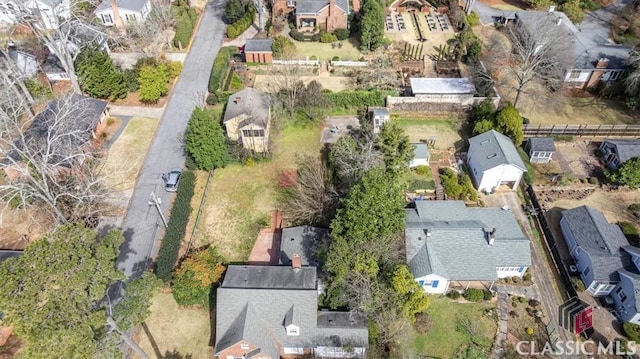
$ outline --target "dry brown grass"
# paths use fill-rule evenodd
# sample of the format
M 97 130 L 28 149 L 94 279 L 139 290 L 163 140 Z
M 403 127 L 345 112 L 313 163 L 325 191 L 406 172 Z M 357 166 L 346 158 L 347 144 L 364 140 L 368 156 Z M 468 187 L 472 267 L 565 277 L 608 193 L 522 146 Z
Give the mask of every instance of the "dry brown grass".
M 211 329 L 209 311 L 205 309 L 189 309 L 178 306 L 171 293 L 159 293 L 154 296 L 150 309 L 151 314 L 145 323 L 148 331 L 141 327 L 138 334 L 138 343 L 145 353 L 151 357 L 163 358 L 170 352 L 180 353 L 183 357 L 202 358 L 210 358 L 209 344 Z
M 129 122 L 121 135 L 111 147 L 109 150 L 107 160 L 105 164 L 105 171 L 109 176 L 111 182 L 116 184 L 116 191 L 122 192 L 127 191 L 132 191 L 139 171 L 152 140 L 159 121 L 157 119 L 141 117 L 134 117 Z

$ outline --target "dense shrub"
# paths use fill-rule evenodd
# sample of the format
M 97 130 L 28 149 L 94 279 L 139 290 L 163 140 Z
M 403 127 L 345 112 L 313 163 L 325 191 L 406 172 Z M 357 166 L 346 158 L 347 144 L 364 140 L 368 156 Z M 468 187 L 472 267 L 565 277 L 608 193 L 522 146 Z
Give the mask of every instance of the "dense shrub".
M 434 321 L 430 318 L 428 314 L 423 312 L 424 313 L 418 313 L 415 318 L 414 329 L 415 329 L 417 333 L 423 334 L 433 329 L 434 325 Z
M 128 69 L 123 71 L 123 78 L 129 92 L 134 92 L 138 90 L 139 88 L 138 75 L 137 71 L 134 70 L 136 69 Z
M 219 118 L 214 117 L 214 114 L 207 110 L 199 108 L 195 108 L 189 121 L 185 135 L 185 150 L 194 161 L 199 169 L 209 171 L 215 168 L 225 167 L 230 160 L 223 130 L 221 126 Z
M 331 103 L 333 108 L 343 108 L 347 109 L 352 108 L 360 108 L 370 106 L 384 106 L 387 93 L 378 91 L 339 91 L 341 92 L 329 93 L 327 95 Z
M 183 306 L 200 305 L 204 307 L 208 307 L 211 288 L 221 277 L 225 269 L 223 258 L 219 255 L 215 247 L 211 247 L 194 251 L 180 264 L 179 268 L 175 271 L 171 285 L 172 293 L 177 303 Z
M 486 301 L 491 300 L 493 296 L 493 294 L 488 290 L 483 290 L 483 299 Z
M 288 37 L 282 35 L 278 35 L 273 39 L 272 48 L 271 46 L 273 57 L 280 57 L 286 54 L 295 50 L 295 45 L 292 40 Z
M 483 300 L 484 299 L 484 295 L 483 290 L 479 289 L 472 288 L 465 290 L 464 296 L 466 300 L 473 302 L 479 302 Z
M 229 67 L 230 60 L 232 59 L 233 55 L 237 53 L 237 47 L 222 47 L 218 53 L 214 62 L 210 76 L 209 82 L 208 89 L 210 93 L 214 93 L 220 89 L 223 84 L 226 75 Z
M 340 57 L 338 56 L 333 56 L 332 59 L 332 61 L 340 61 Z
M 527 185 L 531 185 L 535 183 L 536 177 L 536 169 L 531 163 L 527 154 L 521 147 L 517 147 L 519 153 L 521 158 L 524 163 L 527 170 L 523 175 L 524 180 Z
M 337 29 L 339 30 L 335 30 L 333 34 L 334 34 L 337 39 L 338 40 L 343 41 L 341 40 L 345 40 L 349 37 L 350 33 L 348 29 Z
M 174 61 L 169 64 L 170 76 L 171 78 L 175 78 L 178 77 L 181 72 L 183 68 L 183 66 L 182 62 L 176 61 Z
M 139 84 L 139 96 L 141 101 L 147 103 L 155 103 L 162 97 L 168 93 L 168 82 L 170 78 L 170 67 L 165 63 L 160 63 L 156 66 L 145 66 L 140 71 L 138 80 Z
M 640 241 L 639 231 L 638 230 L 633 223 L 627 222 L 617 222 L 618 225 L 624 234 L 627 239 L 632 245 L 636 245 L 637 246 Z
M 583 282 L 580 278 L 572 278 L 573 285 L 575 290 L 578 292 L 583 292 L 587 289 L 586 288 Z
M 53 94 L 51 88 L 47 86 L 36 80 L 30 79 L 25 79 L 25 85 L 31 96 L 37 99 L 42 98 L 50 98 Z
M 306 38 L 304 34 L 294 29 L 293 28 L 290 32 L 290 35 L 294 40 L 299 41 L 301 42 L 306 40 Z
M 526 329 L 526 333 L 529 335 L 533 335 L 534 333 L 534 329 L 530 327 L 527 327 Z
M 469 176 L 465 173 L 457 173 L 450 168 L 442 168 L 440 171 L 440 179 L 446 195 L 450 199 L 469 200 L 475 202 L 478 200 L 477 193 L 473 185 Z
M 476 26 L 481 24 L 478 14 L 472 11 L 466 18 L 469 25 L 472 26 Z
M 156 276 L 166 282 L 171 279 L 173 268 L 177 261 L 181 243 L 185 236 L 186 227 L 188 223 L 190 214 L 192 210 L 191 201 L 194 193 L 195 177 L 194 173 L 190 171 L 184 171 L 177 191 L 177 195 L 173 206 L 165 235 L 161 243 L 156 263 Z
M 634 212 L 639 212 L 640 210 L 640 203 L 634 203 L 628 206 L 628 210 Z
M 430 173 L 431 171 L 430 167 L 426 165 L 420 165 L 415 168 L 415 172 L 419 175 L 426 175 Z
M 241 19 L 228 26 L 226 32 L 227 37 L 233 39 L 239 36 L 253 24 L 254 18 L 254 7 L 250 6 L 247 12 L 243 15 Z
M 179 48 L 183 48 L 187 47 L 193 34 L 195 26 L 197 19 L 197 13 L 195 9 L 190 7 L 182 6 L 174 6 L 174 11 L 176 14 L 177 23 L 175 27 L 175 33 L 173 41 L 173 46 Z
M 338 40 L 337 36 L 331 33 L 323 33 L 320 38 L 320 42 L 325 43 L 330 43 L 334 42 Z
M 238 21 L 246 14 L 247 8 L 242 0 L 229 0 L 225 7 L 225 20 L 227 24 L 232 24 Z
M 640 325 L 628 322 L 626 322 L 622 324 L 623 333 L 630 341 L 634 341 L 636 342 L 640 341 Z
M 319 42 L 321 39 L 323 33 L 314 33 L 310 38 L 311 41 L 315 42 Z
M 460 298 L 461 296 L 460 292 L 459 292 L 456 290 L 452 290 L 446 295 L 450 298 L 454 300 L 456 300 Z

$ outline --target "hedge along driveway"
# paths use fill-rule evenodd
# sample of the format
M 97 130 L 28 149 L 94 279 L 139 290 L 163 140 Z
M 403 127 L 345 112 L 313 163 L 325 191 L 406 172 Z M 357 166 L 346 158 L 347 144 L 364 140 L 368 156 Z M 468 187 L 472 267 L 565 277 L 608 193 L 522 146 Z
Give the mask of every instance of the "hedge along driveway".
M 213 93 L 219 90 L 223 85 L 229 69 L 229 65 L 231 60 L 236 53 L 237 55 L 237 47 L 222 47 L 218 53 L 214 62 L 210 76 L 208 88 L 210 93 Z

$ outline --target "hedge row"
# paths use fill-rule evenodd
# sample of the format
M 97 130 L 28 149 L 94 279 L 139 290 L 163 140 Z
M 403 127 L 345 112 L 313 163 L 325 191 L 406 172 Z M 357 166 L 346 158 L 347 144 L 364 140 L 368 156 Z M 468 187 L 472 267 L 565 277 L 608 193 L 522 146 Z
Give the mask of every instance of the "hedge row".
M 176 23 L 175 33 L 173 41 L 173 46 L 180 48 L 186 48 L 193 34 L 195 26 L 197 19 L 197 13 L 195 8 L 178 8 L 177 25 Z
M 166 282 L 171 279 L 173 269 L 178 259 L 179 251 L 181 243 L 185 236 L 186 229 L 192 209 L 191 204 L 191 200 L 194 194 L 195 178 L 195 174 L 190 171 L 185 171 L 182 175 L 180 183 L 177 191 L 177 195 L 174 203 L 166 232 L 161 244 L 156 263 L 156 276 Z
M 206 99 L 206 103 L 209 105 L 215 105 L 220 103 L 224 103 L 223 104 L 227 102 L 229 97 L 233 94 L 233 92 L 223 91 L 217 91 L 214 93 L 210 93 Z
M 210 93 L 213 93 L 220 89 L 226 76 L 230 61 L 233 55 L 237 53 L 237 47 L 224 47 L 220 49 L 220 50 L 214 62 L 210 76 L 208 89 Z
M 385 106 L 385 100 L 387 95 L 394 95 L 390 93 L 378 91 L 341 91 L 334 93 L 328 93 L 327 95 L 331 103 L 334 108 L 348 108 L 372 106 Z M 397 92 L 393 94 L 397 95 Z
M 234 39 L 239 36 L 253 24 L 254 18 L 254 10 L 253 6 L 249 6 L 248 11 L 244 14 L 242 18 L 236 22 L 228 26 L 226 32 L 228 38 Z

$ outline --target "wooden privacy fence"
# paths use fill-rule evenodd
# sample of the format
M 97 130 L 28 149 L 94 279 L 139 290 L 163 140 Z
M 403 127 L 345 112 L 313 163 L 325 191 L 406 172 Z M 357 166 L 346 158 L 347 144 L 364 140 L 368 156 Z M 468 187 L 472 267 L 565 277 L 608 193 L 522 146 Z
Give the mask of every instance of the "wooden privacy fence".
M 571 136 L 602 137 L 640 137 L 640 125 L 571 125 L 567 124 L 547 125 L 525 124 L 523 127 L 524 136 L 526 137 L 566 135 Z

